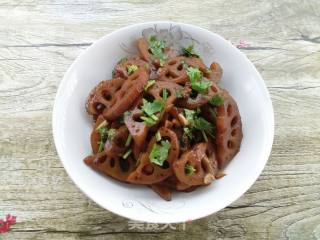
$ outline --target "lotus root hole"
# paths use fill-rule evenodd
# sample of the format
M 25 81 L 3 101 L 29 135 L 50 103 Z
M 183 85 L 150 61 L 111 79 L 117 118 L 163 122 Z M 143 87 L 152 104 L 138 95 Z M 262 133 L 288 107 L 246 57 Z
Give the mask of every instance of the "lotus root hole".
M 102 93 L 104 98 L 109 101 L 109 99 L 110 101 L 112 97 L 109 91 L 105 91 Z
M 227 111 L 228 116 L 230 117 L 231 116 L 233 112 L 233 108 L 231 104 L 228 104 Z
M 153 102 L 155 99 L 155 97 L 150 94 L 145 94 L 144 97 L 144 99 L 148 101 L 149 102 Z
M 140 118 L 141 116 L 141 114 L 139 113 L 135 113 L 137 114 L 133 114 L 132 119 L 136 122 L 141 122 L 144 121 Z M 135 126 L 133 125 L 132 125 L 133 127 Z
M 104 109 L 104 105 L 100 103 L 96 103 L 94 108 L 99 112 L 103 110 Z
M 148 175 L 149 175 L 153 174 L 154 170 L 154 167 L 152 165 L 148 164 L 149 165 L 144 166 L 142 170 L 143 174 Z
M 183 64 L 182 63 L 178 65 L 177 70 L 181 71 L 183 68 Z
M 227 142 L 228 149 L 229 148 L 230 149 L 234 148 L 234 142 L 230 140 Z
M 164 161 L 162 166 L 161 167 L 161 168 L 166 169 L 167 169 L 171 166 L 170 165 L 168 161 Z
M 238 121 L 238 117 L 236 116 L 234 116 L 231 122 L 231 127 L 233 127 Z
M 235 136 L 237 131 L 237 129 L 233 129 L 231 133 L 231 136 Z
M 110 163 L 110 167 L 112 167 L 112 169 L 115 165 L 115 159 L 113 158 L 111 158 Z

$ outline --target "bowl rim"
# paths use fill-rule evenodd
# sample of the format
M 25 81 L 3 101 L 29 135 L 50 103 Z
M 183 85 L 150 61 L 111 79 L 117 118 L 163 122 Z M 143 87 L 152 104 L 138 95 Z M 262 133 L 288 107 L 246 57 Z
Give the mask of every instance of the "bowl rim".
M 200 219 L 211 215 L 222 210 L 237 200 L 247 192 L 254 183 L 255 183 L 265 167 L 270 157 L 274 139 L 274 113 L 272 101 L 264 80 L 254 65 L 245 54 L 235 47 L 232 43 L 221 36 L 220 35 L 202 27 L 186 23 L 171 21 L 149 21 L 127 25 L 119 28 L 103 36 L 97 40 L 92 42 L 92 44 L 79 54 L 69 67 L 60 82 L 55 96 L 52 114 L 52 131 L 54 143 L 58 157 L 69 177 L 78 189 L 99 206 L 106 210 L 124 218 L 138 221 L 158 223 L 180 223 L 192 220 Z M 254 181 L 247 183 L 242 187 L 242 193 L 237 197 L 233 199 L 227 200 L 225 206 L 218 210 L 201 214 L 195 215 L 195 213 L 191 219 L 184 219 L 176 217 L 173 221 L 169 220 L 165 221 L 158 220 L 154 221 L 150 221 L 139 217 L 134 218 L 121 213 L 111 206 L 106 207 L 102 202 L 98 201 L 84 188 L 78 185 L 77 181 L 72 176 L 66 166 L 65 162 L 62 158 L 62 150 L 59 146 L 57 133 L 58 123 L 58 100 L 62 95 L 63 91 L 63 87 L 66 83 L 71 73 L 82 57 L 86 52 L 95 47 L 96 44 L 103 41 L 113 34 L 135 27 L 150 26 L 155 24 L 169 24 L 201 30 L 207 34 L 212 35 L 226 42 L 234 49 L 244 56 L 244 59 L 248 65 L 251 72 L 258 81 L 259 86 L 265 91 L 268 104 L 270 116 L 269 120 L 269 138 L 265 146 L 265 150 L 263 156 L 264 162 L 260 167 L 259 171 L 256 171 L 254 178 L 253 176 Z

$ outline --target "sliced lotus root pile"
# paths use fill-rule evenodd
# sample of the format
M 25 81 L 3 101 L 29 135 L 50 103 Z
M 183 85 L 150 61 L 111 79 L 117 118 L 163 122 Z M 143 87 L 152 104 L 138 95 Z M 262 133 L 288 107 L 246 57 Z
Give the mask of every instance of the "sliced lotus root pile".
M 129 76 L 128 68 L 130 65 L 134 65 L 138 67 L 139 68 L 146 68 L 146 67 L 148 63 L 145 61 L 137 57 L 134 57 L 129 59 L 121 61 L 117 64 L 116 65 L 113 72 L 114 75 L 112 76 L 115 78 L 123 78 L 127 79 Z
M 243 134 L 242 133 L 242 126 L 240 114 L 236 103 L 232 97 L 225 90 L 221 93 L 224 99 L 224 104 L 218 107 L 217 106 L 216 127 L 216 137 L 217 153 L 217 157 L 220 170 L 238 153 L 242 139 Z
M 140 94 L 144 89 L 144 87 L 147 82 L 149 78 L 149 74 L 145 68 L 141 68 L 128 77 L 123 84 L 120 90 L 116 92 L 110 102 L 109 107 L 104 110 L 103 113 L 104 118 L 110 121 L 114 121 L 130 108 L 134 102 L 140 95 Z
M 166 89 L 167 95 L 166 105 L 169 106 L 172 104 L 173 104 L 177 97 L 175 93 L 180 92 L 184 89 L 181 86 L 173 82 L 159 81 L 157 81 L 153 86 L 148 89 L 147 93 L 157 100 L 163 99 L 164 92 Z
M 104 147 L 104 151 L 108 157 L 119 157 L 123 155 L 126 152 L 127 148 L 125 145 L 127 139 L 129 134 L 129 132 L 126 126 L 122 125 L 121 127 L 117 129 L 115 134 L 112 138 L 107 140 Z
M 160 182 L 167 178 L 173 174 L 172 168 L 171 166 L 176 159 L 178 158 L 179 154 L 179 145 L 177 137 L 174 132 L 170 130 L 162 127 L 159 131 L 162 138 L 167 140 L 170 142 L 171 146 L 169 151 L 167 160 L 165 162 L 164 166 L 160 166 L 150 162 L 149 156 L 153 146 L 156 142 L 155 137 L 151 139 L 150 143 L 149 143 L 147 152 L 141 155 L 139 159 L 139 164 L 133 173 L 132 172 L 128 178 L 129 182 L 137 184 L 152 184 Z
M 87 112 L 91 115 L 98 116 L 105 108 L 109 107 L 112 96 L 119 90 L 124 82 L 124 80 L 119 78 L 109 80 L 105 80 L 99 83 L 90 93 L 86 103 L 86 108 Z
M 191 149 L 182 154 L 179 160 L 175 161 L 173 165 L 173 169 L 176 176 L 179 181 L 187 185 L 191 186 L 204 185 L 209 184 L 215 179 L 215 175 L 217 171 L 218 167 L 217 166 L 217 162 L 214 151 L 213 151 L 211 146 L 207 143 L 198 143 Z M 196 170 L 192 174 L 188 175 L 185 171 L 187 165 L 192 167 Z
M 108 157 L 105 153 L 104 151 L 93 156 L 88 156 L 88 157 L 84 159 L 84 162 L 93 169 L 109 176 L 120 181 L 126 182 L 128 177 L 135 167 L 135 161 L 130 157 L 129 156 L 126 160 L 120 157 Z
M 177 105 L 184 108 L 192 109 L 196 109 L 208 103 L 209 99 L 213 97 L 216 94 L 221 92 L 221 90 L 216 83 L 212 83 L 212 84 L 208 89 L 208 91 L 204 94 L 199 94 L 199 93 L 194 97 L 192 97 L 188 95 L 184 98 L 178 100 Z M 189 93 L 191 94 L 191 86 L 190 89 Z M 188 86 L 185 87 L 188 88 Z

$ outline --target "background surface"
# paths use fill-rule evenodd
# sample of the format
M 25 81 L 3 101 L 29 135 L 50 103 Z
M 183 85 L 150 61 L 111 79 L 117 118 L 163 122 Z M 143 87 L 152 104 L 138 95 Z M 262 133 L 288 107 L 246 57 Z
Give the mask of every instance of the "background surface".
M 17 222 L 7 234 L 0 235 L 4 239 L 140 239 L 144 237 L 153 239 L 320 239 L 320 4 L 318 0 L 301 1 L 221 0 L 184 1 L 136 0 L 111 1 L 31 0 L 20 1 L 10 0 L 0 0 L 0 219 L 9 212 L 17 217 Z M 250 44 L 242 50 L 256 66 L 265 80 L 273 101 L 275 116 L 275 137 L 273 149 L 269 162 L 259 179 L 247 193 L 232 205 L 220 212 L 207 218 L 183 225 L 158 225 L 138 224 L 117 216 L 99 207 L 80 192 L 67 176 L 56 154 L 51 131 L 51 114 L 56 90 L 66 70 L 78 55 L 95 40 L 112 31 L 129 24 L 155 20 L 171 20 L 194 24 L 218 33 L 236 44 L 243 40 Z

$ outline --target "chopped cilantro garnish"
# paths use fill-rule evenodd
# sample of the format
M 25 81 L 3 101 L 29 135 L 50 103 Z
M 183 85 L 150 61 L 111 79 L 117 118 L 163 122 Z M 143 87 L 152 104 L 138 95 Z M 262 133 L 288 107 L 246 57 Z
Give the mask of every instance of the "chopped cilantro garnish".
M 108 130 L 108 139 L 112 140 L 114 137 L 116 133 L 116 129 L 111 128 L 111 129 Z
M 185 173 L 188 177 L 189 176 L 193 175 L 196 170 L 192 165 L 188 164 L 187 165 L 186 163 L 185 167 L 184 171 L 185 169 Z
M 132 149 L 129 149 L 122 157 L 123 159 L 127 159 L 132 152 Z
M 154 80 L 149 80 L 144 88 L 145 91 L 147 91 L 150 87 L 154 85 L 156 81 Z
M 200 116 L 198 116 L 200 112 L 199 110 L 195 111 L 195 110 L 184 109 L 185 114 L 186 118 L 188 121 L 188 127 L 185 127 L 184 129 L 184 133 L 190 140 L 193 138 L 192 131 L 194 130 L 198 130 L 202 132 L 203 138 L 206 140 L 204 141 L 208 141 L 206 133 L 213 137 L 212 131 L 214 127 L 213 125 L 202 117 Z
M 224 99 L 223 96 L 218 93 L 214 95 L 209 101 L 209 103 L 213 105 L 214 106 L 219 106 L 223 104 L 224 103 Z
M 130 75 L 136 71 L 138 70 L 138 66 L 136 65 L 132 65 L 134 64 L 130 65 L 127 65 L 127 70 L 129 75 Z
M 154 100 L 153 102 L 149 102 L 145 99 L 143 99 L 143 103 L 142 108 L 141 108 L 144 113 L 149 116 L 153 115 L 153 114 L 161 111 L 164 106 L 163 102 L 158 100 Z
M 198 117 L 194 119 L 193 124 L 194 128 L 198 129 L 196 130 L 204 131 L 208 131 L 212 129 L 213 129 L 213 125 L 209 122 L 203 118 L 202 117 Z
M 161 40 L 157 40 L 156 36 L 151 36 L 149 39 L 149 48 L 154 57 L 160 60 L 160 64 L 164 65 L 163 64 L 164 62 L 167 58 L 167 56 L 163 53 L 163 49 L 167 46 L 165 46 L 165 41 Z
M 104 150 L 104 146 L 105 142 L 109 139 L 112 140 L 116 132 L 116 130 L 111 128 L 112 129 L 108 129 L 106 126 L 102 126 L 102 127 L 97 128 L 97 130 L 100 136 L 100 141 L 98 141 L 99 147 L 98 152 L 100 152 Z
M 156 141 L 159 142 L 161 139 L 161 135 L 159 131 L 158 131 L 155 136 L 156 137 Z
M 188 57 L 192 57 L 192 56 L 196 57 L 200 57 L 198 55 L 194 53 L 194 45 L 193 44 L 189 45 L 189 46 L 185 48 L 183 46 L 182 51 L 184 56 Z
M 157 124 L 155 123 L 157 122 L 150 117 L 143 116 L 139 117 L 144 121 L 145 124 L 151 126 Z
M 180 89 L 177 89 L 175 92 L 175 96 L 178 98 L 183 98 L 183 96 Z
M 187 136 L 191 141 L 193 137 L 191 129 L 187 127 L 184 127 L 183 129 L 185 136 Z
M 192 89 L 200 93 L 204 93 L 207 89 L 209 87 L 213 84 L 212 83 L 211 81 L 207 81 L 202 79 L 203 77 L 202 73 L 198 68 L 188 67 L 187 70 L 187 74 L 190 80 Z
M 167 140 L 163 140 L 162 139 L 161 144 L 154 143 L 153 147 L 149 156 L 151 162 L 160 166 L 162 166 L 164 162 L 168 157 L 169 152 L 171 145 L 169 141 Z

